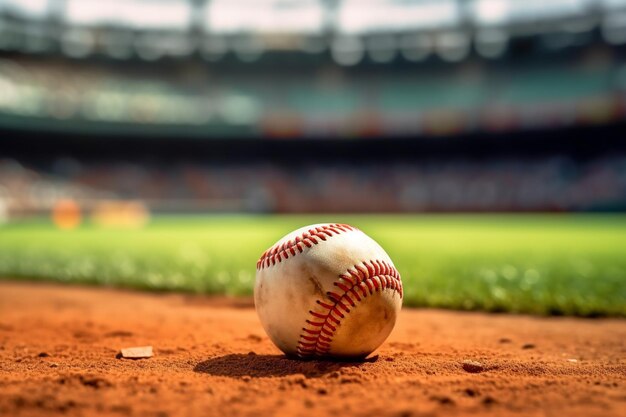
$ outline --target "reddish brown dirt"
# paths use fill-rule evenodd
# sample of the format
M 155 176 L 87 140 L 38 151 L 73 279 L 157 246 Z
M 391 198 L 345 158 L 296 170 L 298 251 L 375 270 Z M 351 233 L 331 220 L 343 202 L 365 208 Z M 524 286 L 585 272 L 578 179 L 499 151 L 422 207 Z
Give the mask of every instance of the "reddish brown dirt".
M 179 295 L 157 295 L 114 290 L 0 282 L 0 416 L 68 415 L 164 416 L 325 415 L 355 416 L 376 415 L 409 416 L 467 415 L 582 416 L 626 416 L 626 321 L 547 318 L 405 309 L 392 335 L 375 356 L 362 363 L 304 362 L 285 358 L 266 338 L 249 300 L 217 300 Z M 121 347 L 154 345 L 155 357 L 139 360 L 116 359 Z M 464 366 L 466 359 L 481 363 Z

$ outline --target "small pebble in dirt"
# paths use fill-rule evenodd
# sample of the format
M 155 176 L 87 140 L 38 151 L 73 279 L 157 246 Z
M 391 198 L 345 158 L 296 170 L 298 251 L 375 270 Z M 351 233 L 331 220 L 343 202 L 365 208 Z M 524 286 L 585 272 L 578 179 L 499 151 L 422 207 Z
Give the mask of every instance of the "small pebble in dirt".
M 433 401 L 435 401 L 442 405 L 445 405 L 450 406 L 455 405 L 455 404 L 454 400 L 447 396 L 438 396 L 436 395 L 429 398 Z
M 482 401 L 483 404 L 486 405 L 491 405 L 496 403 L 497 402 L 493 397 L 489 396 L 486 396 Z
M 246 355 L 251 356 L 256 356 L 256 353 L 252 351 L 251 351 Z
M 57 368 L 59 365 L 56 363 L 50 363 L 49 367 L 50 366 L 52 368 Z
M 534 349 L 536 346 L 534 344 L 530 343 L 527 343 L 522 346 L 522 349 Z
M 44 358 L 42 357 L 47 357 L 51 356 L 49 354 L 45 352 L 42 352 L 38 354 L 38 357 Z
M 385 361 L 392 362 L 396 360 L 392 357 L 388 357 L 384 359 L 387 360 Z
M 243 382 L 247 382 L 251 381 L 251 377 L 246 375 L 242 377 L 242 380 Z
M 465 371 L 471 373 L 478 373 L 482 372 L 486 369 L 485 368 L 483 364 L 479 362 L 470 360 L 466 360 L 462 362 L 462 366 Z
M 567 359 L 567 361 L 573 363 L 577 363 L 578 361 L 577 359 L 571 358 L 569 359 Z
M 254 334 L 250 334 L 249 336 L 248 334 L 248 340 L 255 342 L 260 342 L 262 341 L 262 337 L 258 335 Z
M 499 341 L 499 343 L 511 343 L 512 341 L 511 339 L 507 338 L 500 338 Z
M 327 395 L 328 392 L 327 389 L 323 388 L 319 388 L 317 391 L 318 394 L 321 395 Z
M 121 357 L 127 359 L 136 359 L 149 358 L 153 356 L 153 350 L 152 346 L 143 346 L 141 347 L 135 347 L 125 348 L 121 349 Z
M 466 388 L 464 391 L 465 395 L 471 397 L 476 397 L 478 394 L 479 393 L 475 390 L 471 388 Z

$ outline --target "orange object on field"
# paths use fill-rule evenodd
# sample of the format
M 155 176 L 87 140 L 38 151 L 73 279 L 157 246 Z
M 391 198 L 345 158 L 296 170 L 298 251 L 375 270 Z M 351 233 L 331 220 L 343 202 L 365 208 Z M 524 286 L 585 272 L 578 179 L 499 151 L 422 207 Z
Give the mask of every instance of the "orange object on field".
M 60 199 L 54 205 L 52 211 L 52 221 L 58 228 L 67 230 L 75 228 L 82 222 L 82 216 L 80 207 L 73 199 Z

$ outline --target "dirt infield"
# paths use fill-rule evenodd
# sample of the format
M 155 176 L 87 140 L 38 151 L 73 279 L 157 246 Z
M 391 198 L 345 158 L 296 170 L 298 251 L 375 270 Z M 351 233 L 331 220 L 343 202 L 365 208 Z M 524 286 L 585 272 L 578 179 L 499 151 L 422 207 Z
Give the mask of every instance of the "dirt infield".
M 159 295 L 100 289 L 0 282 L 0 416 L 66 415 L 165 416 L 329 415 L 354 416 L 376 415 L 411 416 L 465 415 L 584 416 L 626 416 L 626 320 L 544 318 L 406 309 L 390 338 L 373 357 L 362 363 L 304 362 L 285 358 L 266 338 L 249 300 L 231 300 L 173 295 Z M 132 360 L 115 358 L 121 348 L 152 344 L 156 355 L 150 359 Z

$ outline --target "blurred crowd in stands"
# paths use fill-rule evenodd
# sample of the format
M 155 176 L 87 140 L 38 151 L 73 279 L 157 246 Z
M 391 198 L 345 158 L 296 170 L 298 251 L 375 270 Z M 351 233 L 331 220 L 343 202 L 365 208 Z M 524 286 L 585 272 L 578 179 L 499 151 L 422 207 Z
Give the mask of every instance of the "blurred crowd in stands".
M 554 127 L 605 123 L 626 118 L 626 64 L 617 50 L 595 45 L 577 52 L 566 58 L 549 55 L 494 63 L 472 60 L 451 66 L 435 62 L 416 67 L 405 64 L 345 69 L 329 65 L 259 65 L 252 71 L 238 65 L 223 63 L 221 67 L 209 67 L 195 61 L 162 64 L 81 62 L 32 58 L 0 58 L 0 124 L 20 124 L 47 132 L 52 127 L 71 130 L 134 129 L 151 136 L 149 129 L 178 128 L 176 136 L 197 135 L 204 137 L 245 136 L 305 136 L 355 137 L 411 135 L 453 135 L 462 132 L 519 130 L 538 127 Z
M 34 168 L 10 159 L 0 160 L 0 218 L 18 217 L 49 212 L 57 201 L 70 199 L 87 211 L 102 201 L 139 201 L 152 212 L 414 212 L 622 210 L 626 207 L 626 154 L 578 162 L 566 157 L 557 157 L 522 160 L 463 161 L 397 163 L 335 164 L 312 163 L 295 166 L 278 166 L 264 163 L 207 165 L 186 162 L 164 165 L 145 163 L 104 162 L 84 164 L 72 159 L 59 159 L 51 166 Z

